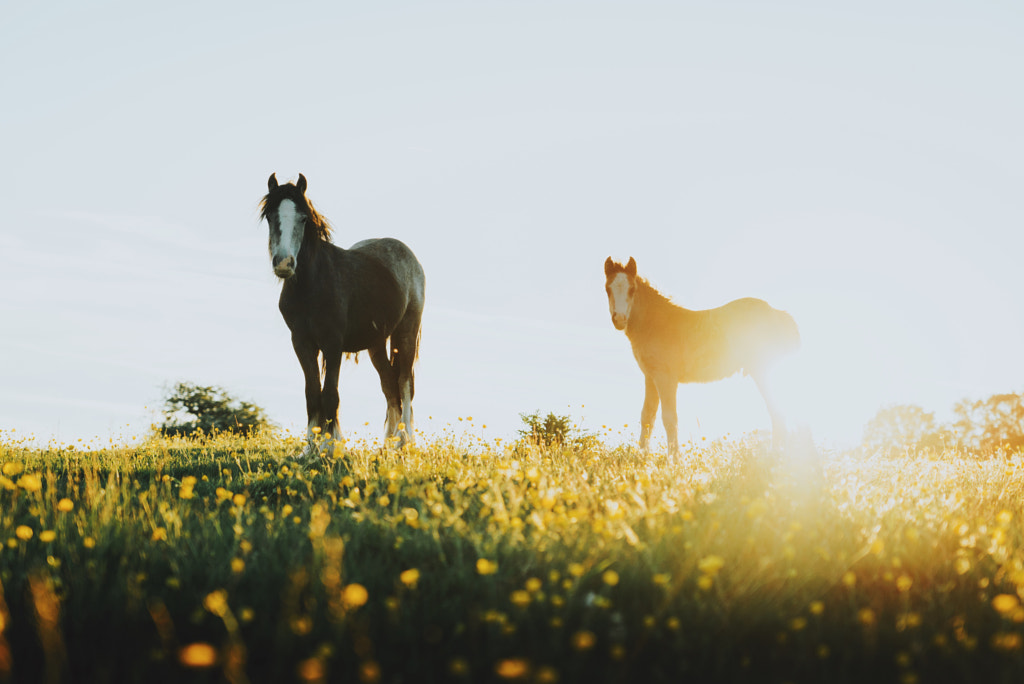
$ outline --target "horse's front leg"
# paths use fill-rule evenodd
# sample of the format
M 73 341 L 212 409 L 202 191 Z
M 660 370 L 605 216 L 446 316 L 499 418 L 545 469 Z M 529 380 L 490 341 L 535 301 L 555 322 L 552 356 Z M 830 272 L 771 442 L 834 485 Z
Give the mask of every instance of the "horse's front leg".
M 656 384 L 651 376 L 645 376 L 645 396 L 640 418 L 640 424 L 641 428 L 639 445 L 641 450 L 648 451 L 649 447 L 649 443 L 659 403 L 659 396 Z
M 293 335 L 292 340 L 294 349 L 301 366 L 305 382 L 305 395 L 307 415 L 307 446 L 304 453 L 307 457 L 316 451 L 314 442 L 315 436 L 314 428 L 320 428 L 321 412 L 321 389 L 318 362 L 318 351 L 315 345 L 300 337 Z
M 678 386 L 676 378 L 670 375 L 662 375 L 655 380 L 656 387 L 661 401 L 663 422 L 666 432 L 669 454 L 678 454 L 678 439 L 676 398 Z
M 321 397 L 321 405 L 320 426 L 323 434 L 328 435 L 334 440 L 341 440 L 339 417 L 340 396 L 339 391 L 339 379 L 342 356 L 342 351 L 331 352 L 324 352 L 324 379 Z

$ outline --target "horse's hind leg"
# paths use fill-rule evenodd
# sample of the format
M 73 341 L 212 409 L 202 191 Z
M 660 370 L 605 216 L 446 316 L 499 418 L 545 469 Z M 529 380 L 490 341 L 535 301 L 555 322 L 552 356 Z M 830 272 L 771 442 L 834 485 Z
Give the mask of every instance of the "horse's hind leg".
M 393 366 L 397 372 L 397 379 L 400 396 L 402 416 L 401 444 L 414 442 L 412 401 L 415 393 L 414 366 L 416 360 L 421 316 L 419 312 L 410 312 L 400 323 L 391 336 L 391 342 Z
M 383 344 L 371 347 L 367 350 L 371 360 L 380 377 L 381 387 L 387 402 L 387 408 L 385 432 L 385 438 L 390 438 L 396 434 L 401 416 L 401 409 L 397 375 L 389 359 L 386 345 Z

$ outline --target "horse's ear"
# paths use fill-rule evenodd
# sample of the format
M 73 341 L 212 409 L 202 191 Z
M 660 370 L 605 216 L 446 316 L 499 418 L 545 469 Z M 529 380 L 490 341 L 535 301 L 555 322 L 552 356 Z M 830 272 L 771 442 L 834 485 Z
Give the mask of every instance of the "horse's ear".
M 307 187 L 307 183 L 306 179 L 304 175 L 300 173 L 298 179 L 296 183 L 296 187 L 301 193 L 305 194 L 306 189 Z
M 614 272 L 614 263 L 610 255 L 606 260 L 604 264 L 604 270 L 606 278 L 610 278 Z
M 272 191 L 278 188 L 278 182 L 276 178 L 276 173 L 272 173 L 268 180 L 268 190 Z
M 636 276 L 637 270 L 635 259 L 631 256 L 625 268 L 625 271 L 630 278 L 634 278 Z

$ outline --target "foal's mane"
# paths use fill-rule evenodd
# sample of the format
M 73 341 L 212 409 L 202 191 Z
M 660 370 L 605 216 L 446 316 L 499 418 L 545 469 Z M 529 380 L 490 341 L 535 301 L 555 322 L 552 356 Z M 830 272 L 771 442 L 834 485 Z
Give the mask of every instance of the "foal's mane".
M 683 308 L 671 300 L 671 298 L 663 294 L 653 287 L 647 279 L 637 275 L 635 282 L 639 292 L 644 294 L 645 299 L 648 305 L 653 307 L 658 310 L 666 309 L 679 310 Z
M 650 283 L 647 279 L 635 274 L 633 277 L 633 282 L 638 289 L 638 293 L 642 293 L 647 304 L 657 310 L 680 310 L 684 308 L 676 304 L 667 296 L 661 293 L 655 288 Z M 625 273 L 629 275 L 625 266 L 613 261 L 610 266 L 610 272 L 606 273 L 609 278 L 618 273 Z
M 270 214 L 280 205 L 281 201 L 289 199 L 294 202 L 298 211 L 306 215 L 308 220 L 316 230 L 316 236 L 322 241 L 331 242 L 333 229 L 327 219 L 316 210 L 310 200 L 293 184 L 289 182 L 270 191 L 259 202 L 261 220 L 267 220 Z

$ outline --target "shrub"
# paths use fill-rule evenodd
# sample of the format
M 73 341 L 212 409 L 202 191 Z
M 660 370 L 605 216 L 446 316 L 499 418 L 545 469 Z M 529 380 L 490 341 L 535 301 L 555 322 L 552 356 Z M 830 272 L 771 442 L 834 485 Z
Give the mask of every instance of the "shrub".
M 234 399 L 222 388 L 214 386 L 202 386 L 183 382 L 177 384 L 164 402 L 163 423 L 157 427 L 157 432 L 166 436 L 195 436 L 201 434 L 209 435 L 218 432 L 229 432 L 248 436 L 259 429 L 268 428 L 270 424 L 263 409 L 254 404 Z
M 597 445 L 598 441 L 597 436 L 583 431 L 573 425 L 569 416 L 559 416 L 551 412 L 541 419 L 539 410 L 531 414 L 519 414 L 525 426 L 518 431 L 521 440 L 541 445 L 558 446 L 564 446 L 576 449 L 589 449 Z

